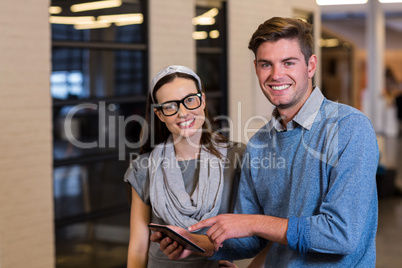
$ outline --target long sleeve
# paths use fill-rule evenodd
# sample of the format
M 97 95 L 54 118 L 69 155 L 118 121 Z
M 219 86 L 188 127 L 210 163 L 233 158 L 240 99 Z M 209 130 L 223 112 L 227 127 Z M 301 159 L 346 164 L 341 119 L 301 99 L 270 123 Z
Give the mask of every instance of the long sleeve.
M 259 203 L 257 194 L 256 194 L 251 176 L 252 168 L 251 170 L 250 155 L 246 152 L 243 158 L 243 162 L 242 166 L 238 197 L 235 208 L 235 214 L 265 214 Z M 250 258 L 256 256 L 267 244 L 269 242 L 259 237 L 254 236 L 250 237 L 234 239 L 230 239 L 224 242 L 223 246 L 213 257 L 213 259 L 232 259 L 234 260 Z
M 375 175 L 378 163 L 378 151 L 375 134 L 368 119 L 360 115 L 355 114 L 344 118 L 327 131 L 332 138 L 328 141 L 326 159 L 328 166 L 329 185 L 327 192 L 317 214 L 309 217 L 290 217 L 287 235 L 288 243 L 290 248 L 301 252 L 309 251 L 336 254 L 350 254 L 354 252 L 357 246 L 368 233 L 375 232 L 377 224 L 376 218 L 370 218 L 368 214 L 377 214 L 377 204 Z
M 268 215 L 281 218 L 288 219 L 287 246 L 272 242 L 266 258 L 265 267 L 373 267 L 375 263 L 375 237 L 377 228 L 378 206 L 375 177 L 378 164 L 378 148 L 375 133 L 368 118 L 359 111 L 349 106 L 324 100 L 310 128 L 299 126 L 289 131 L 279 132 L 268 124 L 255 134 L 248 143 L 240 181 L 239 192 L 235 213 Z M 249 258 L 253 256 L 267 244 L 266 240 L 256 237 L 226 240 L 223 247 L 213 258 L 224 258 L 228 256 L 234 259 Z

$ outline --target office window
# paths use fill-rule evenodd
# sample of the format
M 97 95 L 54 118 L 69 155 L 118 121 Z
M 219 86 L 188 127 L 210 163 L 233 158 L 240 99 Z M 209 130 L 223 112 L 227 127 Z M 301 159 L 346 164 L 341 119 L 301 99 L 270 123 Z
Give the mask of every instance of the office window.
M 204 85 L 208 102 L 208 112 L 212 121 L 212 127 L 218 130 L 228 127 L 227 121 L 215 118 L 227 115 L 227 50 L 226 7 L 226 1 L 215 1 L 213 6 L 209 5 L 202 5 L 199 0 L 196 9 L 196 17 L 192 20 L 195 27 L 195 31 L 192 36 L 196 40 L 197 66 L 197 71 Z M 227 131 L 222 131 L 221 134 L 228 135 Z
M 113 7 L 90 7 L 93 1 L 73 0 L 52 0 L 49 11 L 52 34 L 52 72 L 50 78 L 53 103 L 53 119 L 54 197 L 56 248 L 56 268 L 77 267 L 126 267 L 127 249 L 129 234 L 129 209 L 123 179 L 129 160 L 129 153 L 134 151 L 131 145 L 139 141 L 140 122 L 130 119 L 134 115 L 144 116 L 148 81 L 148 69 L 146 1 L 142 0 L 108 1 L 103 2 L 115 3 Z

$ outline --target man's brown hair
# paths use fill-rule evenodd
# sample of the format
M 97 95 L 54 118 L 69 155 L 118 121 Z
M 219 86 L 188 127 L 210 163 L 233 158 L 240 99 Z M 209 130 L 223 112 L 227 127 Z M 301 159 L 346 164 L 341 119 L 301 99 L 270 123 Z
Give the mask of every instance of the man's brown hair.
M 274 17 L 261 24 L 253 34 L 250 40 L 248 48 L 253 51 L 254 55 L 256 55 L 258 47 L 265 42 L 275 42 L 281 39 L 297 39 L 299 43 L 301 51 L 304 56 L 307 65 L 310 58 L 313 53 L 313 47 L 314 43 L 312 33 L 312 25 L 303 21 L 299 19 L 285 18 L 278 17 Z

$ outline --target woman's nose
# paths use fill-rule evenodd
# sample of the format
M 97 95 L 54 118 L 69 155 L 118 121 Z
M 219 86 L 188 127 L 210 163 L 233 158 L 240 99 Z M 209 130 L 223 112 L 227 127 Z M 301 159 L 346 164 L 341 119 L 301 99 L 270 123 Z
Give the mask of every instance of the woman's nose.
M 188 111 L 185 106 L 181 103 L 179 106 L 179 110 L 178 113 L 179 117 L 183 117 L 187 116 L 188 112 Z

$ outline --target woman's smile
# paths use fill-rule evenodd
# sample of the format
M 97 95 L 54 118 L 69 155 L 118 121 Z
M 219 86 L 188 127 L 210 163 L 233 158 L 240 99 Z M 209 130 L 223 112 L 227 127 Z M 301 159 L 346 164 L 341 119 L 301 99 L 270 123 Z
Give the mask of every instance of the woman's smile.
M 195 120 L 197 119 L 193 118 L 191 119 L 190 119 L 183 121 L 179 123 L 178 124 L 179 127 L 183 129 L 184 128 L 190 128 L 194 126 L 195 122 Z

